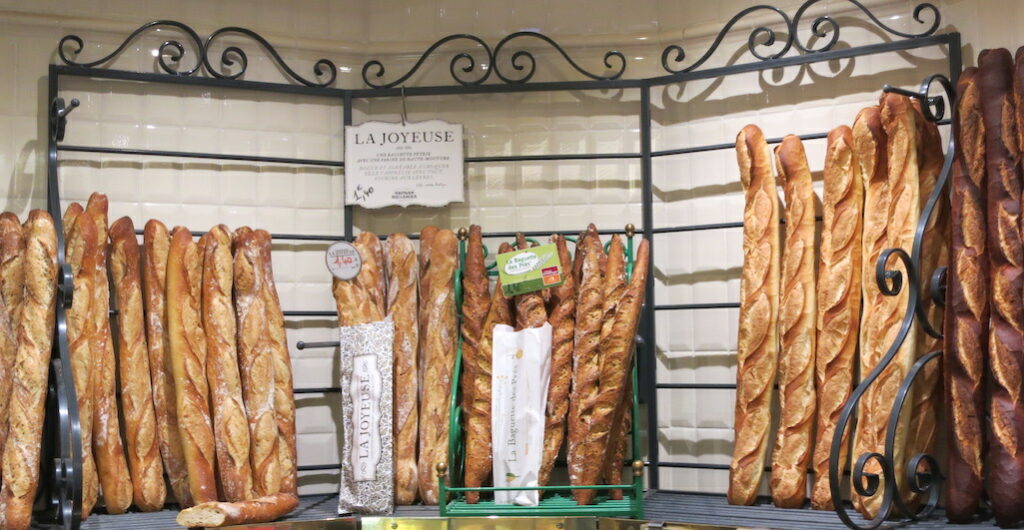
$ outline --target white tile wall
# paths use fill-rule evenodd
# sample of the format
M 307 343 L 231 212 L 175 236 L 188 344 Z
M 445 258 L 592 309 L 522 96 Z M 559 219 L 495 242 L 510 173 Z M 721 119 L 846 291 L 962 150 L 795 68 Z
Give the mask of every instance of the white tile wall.
M 192 23 L 201 34 L 226 25 L 242 25 L 263 33 L 302 76 L 310 77 L 314 60 L 327 56 L 339 66 L 339 86 L 361 87 L 358 73 L 364 61 L 377 56 L 387 65 L 386 81 L 399 76 L 437 36 L 465 32 L 481 35 L 492 45 L 506 33 L 536 27 L 567 45 L 581 66 L 601 74 L 603 51 L 617 47 L 629 56 L 629 77 L 659 74 L 661 47 L 679 41 L 694 61 L 725 20 L 750 3 L 665 0 L 561 2 L 433 0 L 413 4 L 399 1 L 261 0 L 257 2 L 183 0 L 172 5 L 154 0 L 104 2 L 105 11 L 87 3 L 54 0 L 31 3 L 0 0 L 0 169 L 2 208 L 23 214 L 45 201 L 45 66 L 54 60 L 58 38 L 74 31 L 86 40 L 83 59 L 111 52 L 126 32 L 147 20 L 168 17 Z M 61 95 L 82 100 L 69 125 L 67 143 L 341 160 L 343 154 L 340 104 L 330 99 L 64 78 Z M 209 161 L 63 154 L 61 181 L 64 200 L 83 200 L 95 189 L 110 195 L 112 217 L 130 215 L 139 225 L 151 217 L 201 230 L 219 222 L 260 226 L 276 232 L 340 233 L 342 226 L 342 172 L 333 169 Z M 859 108 L 874 101 L 883 82 L 912 86 L 925 74 L 945 69 L 943 50 L 923 50 L 662 87 L 652 91 L 655 150 L 730 141 L 745 123 L 758 123 L 769 136 L 823 131 L 851 120 Z M 478 222 L 489 230 L 579 229 L 592 220 L 605 228 L 640 222 L 640 173 L 636 160 L 470 164 L 467 169 L 467 203 L 440 209 L 356 210 L 355 226 L 379 232 L 416 231 L 427 222 L 456 227 Z M 637 90 L 409 98 L 409 119 L 441 118 L 466 124 L 468 156 L 639 151 Z M 656 236 L 656 304 L 736 301 L 738 294 L 741 229 Z M 733 153 L 728 150 L 654 160 L 655 221 L 660 226 L 739 221 L 743 207 Z M 657 363 L 660 382 L 733 382 L 736 310 L 660 312 L 657 316 Z M 660 390 L 658 436 L 663 460 L 729 463 L 733 391 Z M 1024 44 L 1019 23 L 1024 7 L 1017 1 L 942 0 L 943 27 L 963 32 L 967 65 L 983 47 Z M 276 243 L 273 255 L 283 303 L 287 309 L 331 310 L 333 305 L 321 261 L 322 243 Z M 337 463 L 337 396 L 305 395 L 299 398 L 300 464 Z M 296 386 L 337 386 L 336 351 L 292 349 Z M 724 492 L 728 474 L 713 470 L 662 469 L 662 487 Z M 112 67 L 154 72 L 152 50 L 167 37 L 165 32 L 140 38 Z M 744 19 L 707 65 L 747 60 L 746 35 L 762 22 Z M 354 120 L 398 120 L 399 101 L 395 98 L 356 101 Z M 577 78 L 560 56 L 538 46 L 536 80 Z M 331 340 L 330 322 L 313 318 L 288 321 L 289 340 Z M 878 14 L 898 29 L 909 30 L 913 1 L 871 0 Z M 247 79 L 281 82 L 281 74 L 254 45 L 246 44 L 250 62 Z M 408 83 L 450 83 L 445 54 Z M 841 39 L 852 45 L 878 41 L 877 32 L 846 20 Z M 315 472 L 303 478 L 303 492 L 334 490 L 336 473 Z M 812 168 L 820 170 L 824 142 L 806 143 Z M 841 0 L 821 2 L 821 11 L 835 14 L 851 7 Z M 774 2 L 791 11 L 799 0 Z M 507 53 L 498 63 L 511 76 Z M 190 50 L 182 62 L 189 68 L 195 59 Z

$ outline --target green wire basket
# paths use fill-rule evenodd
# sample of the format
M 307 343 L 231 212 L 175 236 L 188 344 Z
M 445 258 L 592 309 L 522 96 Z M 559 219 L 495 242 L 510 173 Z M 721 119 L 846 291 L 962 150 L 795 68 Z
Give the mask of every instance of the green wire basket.
M 450 401 L 448 464 L 438 463 L 437 470 L 439 483 L 440 517 L 526 516 L 563 517 L 582 516 L 643 518 L 644 465 L 639 455 L 640 435 L 637 425 L 640 413 L 636 390 L 638 388 L 636 355 L 633 355 L 632 372 L 632 426 L 630 431 L 632 468 L 632 483 L 583 486 L 503 487 L 488 487 L 468 488 L 462 486 L 465 452 L 461 419 L 462 415 L 460 394 L 462 370 L 462 340 L 460 332 Z M 492 493 L 496 491 L 526 491 L 531 490 L 545 492 L 537 506 L 525 506 L 498 504 L 482 495 L 477 504 L 466 503 L 466 492 Z M 459 229 L 459 266 L 455 278 L 455 291 L 459 326 L 461 330 L 462 276 L 465 265 L 467 230 Z M 626 271 L 627 279 L 631 277 L 634 263 L 633 226 L 627 224 L 625 244 Z M 594 503 L 589 505 L 578 505 L 572 496 L 572 491 L 583 489 L 599 490 Z M 615 500 L 609 498 L 608 492 L 614 489 L 622 489 L 623 499 Z M 489 274 L 494 277 L 498 272 L 491 270 Z

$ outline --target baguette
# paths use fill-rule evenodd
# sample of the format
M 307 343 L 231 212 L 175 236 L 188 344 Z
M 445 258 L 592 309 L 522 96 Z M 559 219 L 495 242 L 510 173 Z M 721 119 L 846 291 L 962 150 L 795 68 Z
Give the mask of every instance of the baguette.
M 737 349 L 737 385 L 735 411 L 735 444 L 730 469 L 729 504 L 750 505 L 756 498 L 763 475 L 771 418 L 771 405 L 778 350 L 777 320 L 779 301 L 779 204 L 769 150 L 763 134 L 757 126 L 747 125 L 737 136 L 736 147 L 741 179 L 745 191 L 743 265 L 740 289 L 740 310 Z
M 600 387 L 601 368 L 599 352 L 603 313 L 603 278 L 600 263 L 603 250 L 595 229 L 582 237 L 577 242 L 579 267 L 580 277 L 576 298 L 572 383 L 570 398 L 568 429 L 568 471 L 571 485 L 592 485 L 588 481 L 586 443 L 593 430 L 592 420 Z M 578 503 L 586 503 L 592 494 L 586 490 L 574 490 L 573 494 Z
M 811 175 L 801 140 L 796 135 L 787 135 L 775 150 L 777 174 L 783 184 L 786 202 L 785 216 L 786 222 L 785 247 L 783 251 L 781 286 L 782 290 L 778 319 L 780 345 L 778 371 L 780 417 L 772 459 L 770 489 L 775 506 L 782 508 L 800 508 L 805 503 L 807 474 L 813 449 L 814 422 L 816 410 L 815 381 L 815 333 L 816 315 L 815 264 L 815 196 L 811 183 Z
M 176 227 L 171 234 L 166 273 L 167 332 L 169 336 L 170 357 L 174 379 L 176 408 L 192 503 L 198 504 L 217 500 L 217 485 L 214 473 L 215 451 L 214 434 L 211 422 L 207 376 L 207 341 L 202 325 L 201 305 L 202 281 L 202 258 L 190 232 L 185 227 Z
M 48 375 L 55 319 L 57 276 L 57 235 L 53 220 L 44 210 L 32 210 L 24 227 L 25 241 L 24 266 L 27 271 L 22 306 L 22 317 L 19 322 L 17 335 L 18 347 L 14 369 L 9 411 L 9 433 L 3 453 L 2 482 L 0 489 L 0 528 L 18 530 L 29 528 L 38 481 Z
M 161 509 L 167 496 L 160 455 L 147 349 L 139 268 L 140 254 L 133 224 L 130 218 L 122 217 L 110 226 L 110 264 L 118 311 L 118 360 L 122 406 L 128 451 L 128 459 L 134 491 L 134 504 L 142 511 L 155 511 Z
M 179 512 L 176 519 L 177 524 L 187 527 L 217 527 L 235 525 L 244 525 L 262 523 L 273 521 L 283 517 L 294 510 L 298 505 L 298 497 L 291 493 L 279 493 L 250 500 L 238 502 L 207 502 Z
M 458 331 L 454 295 L 454 277 L 458 264 L 458 244 L 455 235 L 449 230 L 440 230 L 430 241 L 428 276 L 429 291 L 420 306 L 426 309 L 426 326 L 421 329 L 426 338 L 420 349 L 420 370 L 423 380 L 420 414 L 419 473 L 419 492 L 421 500 L 426 504 L 439 504 L 436 469 L 437 463 L 447 463 L 449 417 L 448 413 L 452 387 L 452 374 L 456 353 Z
M 575 280 L 571 274 L 572 262 L 565 238 L 557 234 L 551 236 L 551 240 L 556 246 L 564 279 L 563 284 L 552 289 L 550 308 L 548 322 L 552 328 L 551 366 L 545 413 L 544 447 L 538 481 L 538 485 L 543 486 L 548 484 L 556 460 L 561 450 L 566 434 L 566 422 L 569 406 L 569 399 L 572 375 L 572 362 L 576 299 Z
M 362 259 L 362 266 L 354 281 L 359 286 L 365 291 L 372 305 L 371 322 L 382 320 L 386 312 L 386 304 L 387 296 L 385 266 L 380 239 L 373 232 L 362 232 L 356 238 L 354 244 Z
M 91 310 L 95 330 L 91 353 L 92 361 L 92 391 L 94 399 L 93 417 L 93 448 L 103 499 L 107 512 L 113 514 L 124 513 L 133 501 L 133 487 L 122 440 L 116 394 L 117 368 L 109 316 L 109 302 L 110 298 L 107 267 L 107 214 L 108 206 L 106 195 L 92 193 L 85 209 L 96 222 L 97 247 L 98 251 L 94 273 L 95 280 Z
M 462 333 L 462 405 L 467 434 L 467 443 L 471 438 L 476 447 L 466 446 L 466 463 L 464 473 L 464 483 L 470 487 L 482 486 L 491 470 L 490 435 L 490 413 L 486 414 L 486 433 L 482 430 L 484 418 L 478 414 L 474 415 L 474 393 L 477 387 L 488 394 L 486 401 L 489 407 L 490 399 L 491 350 L 481 350 L 481 341 L 490 303 L 489 281 L 485 262 L 481 227 L 472 224 L 469 231 L 463 276 Z M 466 492 L 466 503 L 477 504 L 479 497 L 478 492 Z
M 600 344 L 601 364 L 599 390 L 590 420 L 590 430 L 578 450 L 583 456 L 582 476 L 584 484 L 595 484 L 599 478 L 607 452 L 609 436 L 623 409 L 620 404 L 623 400 L 635 345 L 636 334 L 644 298 L 649 266 L 649 245 L 647 240 L 643 240 L 638 247 L 632 277 L 618 304 L 614 317 L 614 325 L 607 339 Z M 578 505 L 590 504 L 596 494 L 596 490 L 575 490 Z M 599 240 L 595 237 L 590 237 L 590 245 Z
M 1021 397 L 1022 359 L 1024 355 L 1024 315 L 1021 298 L 1024 285 L 1024 253 L 1020 234 L 1021 212 L 1021 179 L 1017 124 L 1015 118 L 1021 110 L 1015 108 L 1011 74 L 1012 60 L 1007 49 L 981 51 L 977 76 L 984 127 L 985 158 L 987 174 L 987 241 L 990 264 L 989 281 L 990 319 L 989 323 L 988 444 L 986 459 L 986 490 L 996 522 L 1001 526 L 1009 526 L 1024 518 L 1024 443 L 1024 404 Z
M 983 122 L 976 68 L 970 67 L 961 74 L 957 88 L 958 100 L 954 134 L 957 140 L 951 179 L 951 262 L 947 276 L 947 309 L 944 315 L 944 346 L 943 365 L 946 393 L 945 425 L 947 453 L 944 509 L 949 520 L 958 523 L 968 523 L 978 510 L 982 491 L 985 403 L 985 387 L 984 378 L 989 320 L 988 282 L 989 268 L 985 237 L 985 126 Z
M 854 132 L 848 126 L 839 126 L 829 133 L 824 170 L 823 217 L 817 291 L 817 329 L 815 377 L 818 391 L 817 438 L 812 459 L 814 475 L 811 497 L 811 507 L 820 510 L 834 510 L 830 488 L 829 463 L 832 442 L 841 412 L 852 390 L 857 349 L 857 335 L 860 325 L 861 303 L 861 275 L 863 204 L 863 176 L 872 172 L 873 168 L 864 166 L 874 158 L 858 158 Z M 847 458 L 847 441 L 844 437 L 838 458 L 842 474 Z M 863 125 L 859 120 L 854 126 L 862 129 Z
M 610 241 L 605 265 L 602 267 L 604 271 L 603 311 L 601 335 L 601 343 L 608 341 L 614 326 L 614 315 L 626 286 L 626 269 L 624 249 L 621 238 L 617 235 L 613 235 Z M 610 437 L 608 455 L 604 460 L 603 473 L 605 484 L 621 484 L 626 441 L 632 403 L 631 398 L 632 380 L 631 365 L 628 369 L 626 398 L 621 403 L 618 415 L 621 419 L 613 428 Z M 611 498 L 617 500 L 622 499 L 622 490 L 616 489 L 609 492 Z
M 287 345 L 284 317 L 274 277 L 272 261 L 272 239 L 270 233 L 258 228 L 255 232 L 259 246 L 263 271 L 262 289 L 260 293 L 265 311 L 274 363 L 274 407 L 279 438 L 277 448 L 281 480 L 280 491 L 284 493 L 297 493 L 297 462 L 295 412 L 295 406 L 291 363 Z
M 145 226 L 143 240 L 143 285 L 147 330 L 147 344 L 149 351 L 149 364 L 161 455 L 172 492 L 179 505 L 187 507 L 192 505 L 181 438 L 179 431 L 172 366 L 171 365 L 165 294 L 166 271 L 170 237 L 164 224 L 157 220 L 149 220 Z
M 260 296 L 263 280 L 262 259 L 257 238 L 252 230 L 245 228 L 236 231 L 234 239 L 233 273 L 238 360 L 247 422 L 247 439 L 251 441 L 249 456 L 255 494 L 259 496 L 277 493 L 280 488 L 281 478 L 280 460 L 278 452 L 279 436 L 275 413 L 275 363 L 269 340 L 264 302 Z
M 378 262 L 373 241 L 379 243 L 375 235 L 367 232 L 368 236 L 360 236 L 354 244 L 362 260 L 362 264 L 358 275 L 351 280 L 333 279 L 333 291 L 338 308 L 339 326 L 350 326 L 379 321 L 384 318 L 384 312 L 382 307 L 374 297 L 379 284 L 377 278 L 382 272 L 383 262 Z
M 543 296 L 540 292 L 536 291 L 515 296 L 516 330 L 538 327 L 542 326 L 547 321 L 548 317 Z M 522 233 L 518 233 L 516 238 L 517 242 L 517 249 L 522 250 L 530 247 L 525 237 Z
M 17 329 L 24 292 L 23 269 L 22 265 L 25 245 L 22 227 L 16 215 L 10 212 L 4 212 L 0 217 L 0 303 L 0 336 L 0 396 L 9 396 L 13 382 L 12 378 L 17 348 Z M 0 454 L 1 456 L 8 432 L 8 399 L 0 399 Z
M 493 333 L 494 326 L 500 324 L 512 326 L 514 319 L 511 301 L 504 295 L 499 278 L 490 299 L 484 322 L 481 327 L 481 337 L 475 353 L 477 357 L 473 364 L 471 396 L 466 417 L 466 459 L 464 483 L 468 487 L 483 487 L 492 470 L 492 401 Z M 467 502 L 474 505 L 479 499 L 478 492 L 467 492 Z M 512 252 L 512 247 L 506 243 L 501 243 L 498 253 Z M 478 256 L 482 265 L 482 246 Z M 467 264 L 471 259 L 467 255 Z
M 409 505 L 415 502 L 417 496 L 418 474 L 416 455 L 418 424 L 417 368 L 416 363 L 418 340 L 418 263 L 413 242 L 403 234 L 391 234 L 387 241 L 385 259 L 387 274 L 388 295 L 387 312 L 392 318 L 395 328 L 393 350 L 394 412 L 393 416 L 395 483 L 395 502 L 399 505 Z

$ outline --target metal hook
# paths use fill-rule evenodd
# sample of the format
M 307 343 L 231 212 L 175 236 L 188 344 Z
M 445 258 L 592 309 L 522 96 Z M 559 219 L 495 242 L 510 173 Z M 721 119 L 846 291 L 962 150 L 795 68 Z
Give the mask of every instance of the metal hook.
M 69 105 L 65 106 L 64 99 L 57 97 L 51 103 L 50 124 L 50 128 L 52 139 L 56 142 L 63 141 L 65 134 L 67 119 L 67 115 L 80 105 L 79 99 L 75 98 L 71 100 Z
M 401 120 L 403 127 L 407 125 L 407 113 L 406 100 L 405 87 L 403 84 L 401 87 Z

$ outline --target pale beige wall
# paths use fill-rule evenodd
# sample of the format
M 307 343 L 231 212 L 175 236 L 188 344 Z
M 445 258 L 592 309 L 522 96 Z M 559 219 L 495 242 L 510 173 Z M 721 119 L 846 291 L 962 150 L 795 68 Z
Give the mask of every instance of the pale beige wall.
M 45 201 L 45 75 L 60 37 L 74 31 L 86 40 L 83 60 L 111 51 L 128 32 L 149 19 L 172 18 L 191 24 L 202 35 L 225 25 L 242 25 L 263 33 L 301 74 L 310 75 L 315 59 L 326 56 L 340 66 L 339 87 L 361 87 L 358 73 L 365 59 L 379 58 L 387 65 L 389 81 L 404 71 L 433 40 L 449 33 L 477 33 L 493 46 L 506 33 L 536 27 L 567 45 L 582 67 L 600 72 L 603 51 L 618 48 L 628 56 L 627 78 L 659 74 L 661 49 L 668 43 L 684 42 L 693 61 L 726 19 L 750 3 L 738 1 L 567 1 L 553 2 L 442 0 L 206 2 L 198 1 L 39 2 L 0 1 L 0 207 L 22 214 Z M 338 159 L 342 158 L 340 105 L 329 99 L 64 79 L 61 95 L 83 100 L 69 124 L 67 143 Z M 82 201 L 94 189 L 111 195 L 113 217 L 129 215 L 140 225 L 151 216 L 200 230 L 218 222 L 261 226 L 277 232 L 340 233 L 342 176 L 339 171 L 258 164 L 62 154 L 63 198 Z M 912 86 L 925 74 L 944 69 L 943 50 L 923 50 L 772 73 L 739 75 L 724 79 L 653 89 L 654 149 L 730 141 L 742 124 L 758 123 L 769 136 L 823 131 L 851 120 L 858 109 L 874 101 L 883 82 Z M 606 228 L 640 221 L 639 164 L 632 160 L 468 165 L 468 202 L 437 210 L 356 211 L 359 229 L 416 231 L 428 221 L 455 228 L 475 221 L 488 230 L 578 229 L 591 220 Z M 638 151 L 638 91 L 546 93 L 489 96 L 409 98 L 411 120 L 441 118 L 466 124 L 468 156 L 485 155 Z M 656 304 L 736 301 L 741 260 L 739 229 L 656 237 Z M 733 154 L 725 151 L 655 160 L 655 222 L 663 226 L 740 220 L 742 207 Z M 667 382 L 731 382 L 734 376 L 735 310 L 658 313 L 658 379 Z M 728 463 L 732 436 L 732 392 L 662 390 L 658 425 L 663 459 Z M 982 47 L 1024 45 L 1018 24 L 1024 7 L 1017 1 L 937 1 L 944 14 L 943 28 L 962 31 L 967 65 Z M 286 309 L 332 309 L 320 244 L 275 246 L 275 264 Z M 337 463 L 337 412 L 332 395 L 299 398 L 300 461 L 304 464 Z M 337 386 L 336 351 L 292 351 L 297 386 Z M 663 470 L 663 488 L 725 491 L 725 471 Z M 154 72 L 153 50 L 167 35 L 144 36 L 113 65 L 120 68 Z M 742 20 L 709 65 L 750 58 L 737 55 L 757 21 Z M 356 101 L 356 120 L 398 120 L 398 100 Z M 289 340 L 329 340 L 332 334 L 325 319 L 289 323 Z M 561 58 L 540 47 L 536 80 L 574 78 Z M 870 1 L 887 22 L 907 31 L 911 1 Z M 456 47 L 448 48 L 409 84 L 450 83 L 447 62 Z M 251 64 L 247 79 L 283 81 L 256 46 L 246 42 Z M 856 23 L 843 27 L 842 40 L 852 45 L 878 42 L 880 36 Z M 333 490 L 336 474 L 318 471 L 304 478 L 304 492 Z M 819 140 L 806 145 L 813 169 L 820 170 L 825 144 Z M 822 1 L 823 10 L 842 16 L 850 5 L 842 0 Z M 786 0 L 777 3 L 791 14 L 798 1 Z

